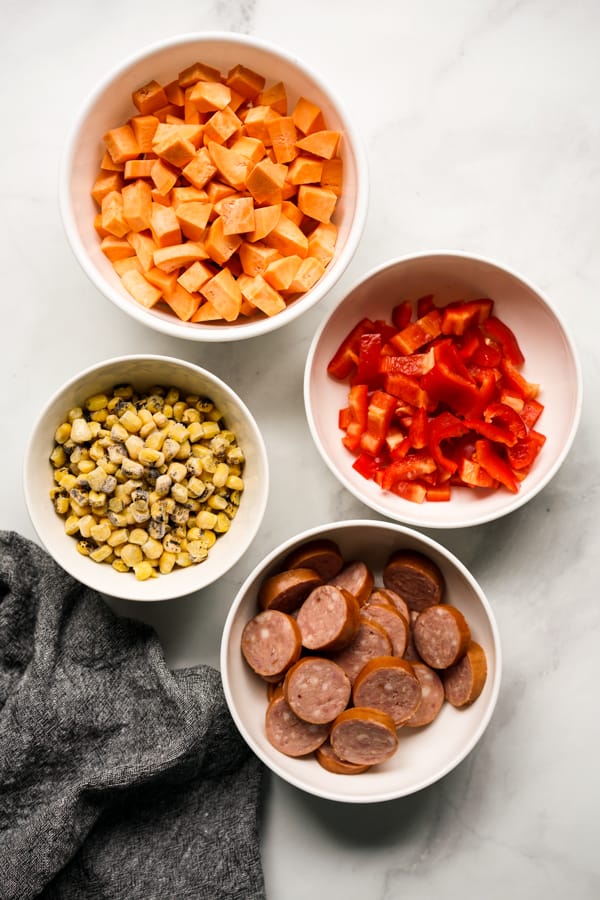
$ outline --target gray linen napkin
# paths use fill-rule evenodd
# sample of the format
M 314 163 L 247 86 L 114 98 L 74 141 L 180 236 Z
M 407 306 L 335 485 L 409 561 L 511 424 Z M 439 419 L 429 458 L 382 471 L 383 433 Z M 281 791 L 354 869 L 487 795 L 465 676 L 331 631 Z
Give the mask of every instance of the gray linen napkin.
M 41 897 L 45 900 L 176 900 L 180 898 L 256 900 L 265 896 L 259 849 L 258 824 L 262 766 L 246 747 L 228 714 L 218 672 L 208 666 L 171 672 L 167 668 L 155 633 L 145 625 L 117 618 L 100 597 L 71 578 L 37 545 L 12 532 L 0 532 L 0 899 L 9 900 Z

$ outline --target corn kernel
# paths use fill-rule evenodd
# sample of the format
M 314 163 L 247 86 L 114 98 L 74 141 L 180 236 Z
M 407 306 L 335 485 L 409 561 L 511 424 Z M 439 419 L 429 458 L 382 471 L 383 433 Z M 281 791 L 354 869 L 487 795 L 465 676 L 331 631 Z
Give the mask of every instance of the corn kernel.
M 112 549 L 108 544 L 104 544 L 91 551 L 89 555 L 91 559 L 98 563 L 106 561 L 112 554 Z
M 114 548 L 118 546 L 127 542 L 129 538 L 129 533 L 127 529 L 116 529 L 111 531 L 111 533 L 106 540 L 109 545 Z
M 126 543 L 121 550 L 121 558 L 130 568 L 143 561 L 143 554 L 140 546 L 130 543 Z
M 54 440 L 59 444 L 64 444 L 70 438 L 72 425 L 68 422 L 63 422 L 56 430 L 54 436 Z
M 106 408 L 108 404 L 108 398 L 105 394 L 99 393 L 88 398 L 85 402 L 85 406 L 88 411 L 93 412 Z
M 147 542 L 149 536 L 148 533 L 145 529 L 135 528 L 130 531 L 129 537 L 129 543 L 134 544 L 141 546 Z
M 149 537 L 142 546 L 142 551 L 148 559 L 157 560 L 160 558 L 163 553 L 163 547 L 161 543 L 153 538 Z
M 93 525 L 90 530 L 92 539 L 99 543 L 106 543 L 111 535 L 112 531 L 110 525 L 106 523 Z
M 244 491 L 244 482 L 242 478 L 236 475 L 229 475 L 224 485 L 231 491 Z
M 176 560 L 176 554 L 164 551 L 159 559 L 159 571 L 163 574 L 167 574 L 171 572 L 174 567 Z
M 63 447 L 59 443 L 53 450 L 49 457 L 50 461 L 55 468 L 59 468 L 65 465 L 67 458 L 66 454 Z
M 142 422 L 140 418 L 133 410 L 127 409 L 119 418 L 120 423 L 130 434 L 134 434 L 138 432 L 142 426 Z
M 214 531 L 218 533 L 224 533 L 228 531 L 230 526 L 230 520 L 227 515 L 223 512 L 219 512 L 217 515 L 217 521 L 214 527 Z
M 155 573 L 153 568 L 147 560 L 142 561 L 133 565 L 133 567 L 136 579 L 143 581 L 153 577 Z
M 117 571 L 121 573 L 129 572 L 129 568 L 120 558 L 116 558 L 112 563 L 112 567 Z
M 229 475 L 229 467 L 224 463 L 219 463 L 217 466 L 212 478 L 212 481 L 215 487 L 224 487 L 226 483 L 227 479 Z
M 92 438 L 92 432 L 89 424 L 85 419 L 78 417 L 73 420 L 71 430 L 71 440 L 77 444 L 81 444 L 90 441 Z

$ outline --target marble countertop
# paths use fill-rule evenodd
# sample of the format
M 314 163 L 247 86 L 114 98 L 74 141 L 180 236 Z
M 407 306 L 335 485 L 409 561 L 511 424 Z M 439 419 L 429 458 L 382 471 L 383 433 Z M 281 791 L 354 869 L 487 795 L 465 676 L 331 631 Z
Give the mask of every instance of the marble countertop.
M 393 256 L 429 249 L 458 249 L 496 258 L 540 286 L 566 319 L 580 353 L 587 401 L 575 445 L 555 479 L 530 504 L 498 522 L 473 529 L 432 533 L 470 568 L 493 604 L 503 642 L 504 674 L 497 711 L 480 744 L 452 774 L 413 797 L 379 805 L 349 806 L 318 800 L 272 777 L 264 801 L 262 850 L 268 896 L 293 900 L 313 896 L 363 898 L 560 898 L 586 900 L 600 896 L 597 812 L 600 801 L 598 686 L 600 682 L 598 578 L 600 491 L 598 462 L 599 420 L 589 400 L 599 394 L 600 248 L 600 7 L 595 0 L 437 0 L 309 1 L 285 11 L 277 0 L 139 2 L 4 2 L 0 62 L 4 124 L 0 146 L 0 268 L 3 284 L 0 526 L 36 539 L 23 502 L 20 463 L 32 420 L 49 394 L 76 371 L 109 356 L 144 351 L 178 355 L 212 369 L 243 396 L 263 430 L 272 469 L 271 492 L 263 527 L 249 551 L 220 584 L 170 604 L 114 604 L 119 611 L 155 625 L 171 666 L 218 661 L 219 638 L 229 603 L 251 567 L 280 541 L 318 523 L 374 515 L 339 487 L 310 440 L 303 407 L 302 374 L 309 342 L 322 316 L 365 271 Z M 103 300 L 79 267 L 67 243 L 59 215 L 56 180 L 64 142 L 77 108 L 106 70 L 131 53 L 167 35 L 200 30 L 238 30 L 272 41 L 305 60 L 332 84 L 361 130 L 371 167 L 370 209 L 362 242 L 343 279 L 322 304 L 280 331 L 224 348 L 166 338 L 137 324 Z

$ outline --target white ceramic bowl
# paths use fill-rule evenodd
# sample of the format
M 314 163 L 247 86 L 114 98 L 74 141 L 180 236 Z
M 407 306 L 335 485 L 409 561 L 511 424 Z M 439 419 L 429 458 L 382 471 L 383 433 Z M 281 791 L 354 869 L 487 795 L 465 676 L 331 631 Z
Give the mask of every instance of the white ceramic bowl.
M 370 520 L 352 520 L 312 528 L 286 541 L 272 551 L 249 575 L 233 602 L 224 627 L 221 650 L 221 670 L 226 699 L 235 722 L 243 737 L 259 758 L 279 777 L 308 793 L 331 800 L 358 803 L 385 801 L 414 793 L 442 778 L 462 761 L 481 738 L 493 714 L 501 681 L 501 647 L 497 628 L 491 608 L 481 588 L 461 562 L 437 542 L 401 525 Z M 244 624 L 257 612 L 257 592 L 263 579 L 276 571 L 291 550 L 306 541 L 317 537 L 330 539 L 337 543 L 345 559 L 362 559 L 372 568 L 377 583 L 381 584 L 381 572 L 391 552 L 402 548 L 417 550 L 429 556 L 442 570 L 447 586 L 446 600 L 461 610 L 469 623 L 473 638 L 486 650 L 488 675 L 482 694 L 469 708 L 458 710 L 445 703 L 434 723 L 419 729 L 400 729 L 398 751 L 388 762 L 360 775 L 341 775 L 328 772 L 312 757 L 291 758 L 274 749 L 265 737 L 266 685 L 248 667 L 239 648 Z
M 37 534 L 48 551 L 64 569 L 81 582 L 105 594 L 131 600 L 151 601 L 170 599 L 202 589 L 219 578 L 239 560 L 251 543 L 262 521 L 267 503 L 269 484 L 268 460 L 262 436 L 252 415 L 239 396 L 220 379 L 206 370 L 185 361 L 152 355 L 134 355 L 107 360 L 93 365 L 73 377 L 47 401 L 32 429 L 24 461 L 24 492 L 29 513 Z M 53 469 L 49 459 L 54 443 L 54 433 L 71 407 L 80 405 L 89 396 L 108 390 L 118 383 L 130 383 L 140 390 L 158 384 L 208 396 L 223 413 L 223 423 L 236 433 L 237 442 L 247 456 L 243 474 L 245 485 L 238 511 L 231 523 L 230 530 L 218 538 L 204 562 L 143 581 L 137 580 L 132 573 L 119 573 L 108 564 L 97 564 L 77 551 L 75 538 L 64 533 L 64 520 L 55 511 L 49 495 L 53 483 Z
M 342 485 L 367 506 L 386 517 L 414 526 L 432 528 L 453 528 L 476 525 L 496 519 L 519 508 L 542 490 L 558 471 L 573 443 L 580 419 L 582 403 L 582 377 L 575 346 L 562 319 L 542 292 L 513 271 L 490 260 L 461 253 L 431 252 L 392 260 L 374 269 L 362 278 L 323 321 L 313 339 L 306 363 L 304 383 L 305 408 L 312 436 L 323 459 Z M 337 411 L 347 405 L 348 385 L 327 375 L 327 364 L 344 337 L 363 316 L 390 319 L 391 308 L 402 299 L 413 300 L 432 293 L 437 306 L 453 301 L 487 296 L 495 301 L 494 311 L 515 333 L 526 359 L 522 372 L 527 379 L 541 385 L 540 402 L 546 406 L 535 427 L 548 438 L 532 468 L 515 495 L 504 489 L 483 491 L 464 488 L 454 489 L 450 501 L 416 503 L 382 491 L 374 481 L 365 479 L 352 468 L 354 457 L 342 444 Z
M 361 140 L 340 101 L 319 76 L 294 56 L 253 37 L 227 32 L 185 34 L 169 38 L 141 50 L 108 73 L 87 99 L 77 117 L 67 142 L 61 170 L 59 191 L 61 212 L 67 236 L 76 258 L 98 290 L 120 309 L 145 325 L 172 336 L 197 341 L 233 341 L 267 333 L 288 323 L 319 302 L 336 283 L 352 259 L 365 224 L 368 192 L 368 166 Z M 131 101 L 131 92 L 154 78 L 164 84 L 176 78 L 179 72 L 198 60 L 217 68 L 224 74 L 239 62 L 265 76 L 268 86 L 283 80 L 287 90 L 290 109 L 301 94 L 322 107 L 327 127 L 342 132 L 340 152 L 344 162 L 344 186 L 333 219 L 339 230 L 334 257 L 315 286 L 275 316 L 240 320 L 235 323 L 191 324 L 178 320 L 172 313 L 141 307 L 123 287 L 111 264 L 102 252 L 94 224 L 97 208 L 90 195 L 103 153 L 102 136 L 137 112 Z

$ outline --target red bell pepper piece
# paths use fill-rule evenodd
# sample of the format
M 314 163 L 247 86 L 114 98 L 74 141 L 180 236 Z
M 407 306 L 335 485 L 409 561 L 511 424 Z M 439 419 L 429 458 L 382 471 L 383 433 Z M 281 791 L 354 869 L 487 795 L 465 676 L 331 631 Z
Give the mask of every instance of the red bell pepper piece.
M 401 331 L 410 323 L 412 316 L 412 306 L 410 301 L 405 300 L 396 305 L 392 310 L 391 319 L 396 331 Z
M 383 342 L 381 333 L 377 332 L 368 332 L 360 336 L 358 360 L 356 372 L 352 379 L 353 384 L 365 383 L 373 390 L 381 386 L 382 379 L 379 374 L 379 363 L 381 350 Z
M 338 426 L 340 430 L 346 431 L 348 427 L 352 420 L 352 415 L 351 411 L 348 406 L 339 410 L 338 415 Z
M 505 460 L 494 448 L 492 444 L 489 440 L 484 439 L 476 441 L 474 459 L 493 479 L 504 485 L 507 489 L 513 493 L 517 493 L 519 489 L 519 484 L 510 466 Z
M 502 373 L 504 386 L 514 391 L 525 400 L 535 399 L 539 392 L 539 385 L 527 381 L 516 368 L 506 357 L 501 360 L 500 366 Z
M 362 451 L 358 456 L 353 463 L 352 467 L 367 480 L 372 480 L 378 467 L 378 462 L 376 458 Z
M 512 365 L 517 366 L 523 365 L 525 359 L 514 333 L 502 320 L 495 316 L 489 316 L 483 324 L 483 328 L 486 333 L 501 346 L 503 357 L 509 361 Z
M 481 405 L 481 398 L 477 384 L 460 359 L 456 350 L 451 344 L 445 342 L 435 347 L 436 362 L 435 366 L 421 378 L 421 385 L 434 403 L 442 403 L 448 406 L 452 412 L 471 418 L 479 416 Z
M 533 430 L 524 439 L 520 440 L 512 447 L 508 451 L 508 460 L 513 469 L 519 471 L 530 468 L 540 451 L 546 440 L 546 436 Z
M 437 464 L 431 455 L 427 453 L 410 453 L 402 459 L 391 463 L 386 467 L 384 471 L 381 485 L 383 489 L 392 490 L 394 485 L 399 481 L 412 481 L 418 478 L 431 474 L 437 470 Z
M 436 307 L 416 321 L 410 324 L 393 336 L 389 342 L 404 355 L 409 355 L 418 350 L 435 338 L 441 334 L 441 313 Z
M 429 438 L 428 417 L 425 408 L 421 407 L 416 409 L 409 427 L 408 436 L 408 441 L 413 448 L 419 450 L 428 446 Z
M 493 343 L 487 343 L 484 339 L 473 353 L 470 361 L 477 366 L 486 367 L 499 367 L 502 357 L 502 353 L 499 347 Z
M 361 438 L 367 427 L 368 389 L 367 384 L 360 384 L 352 387 L 349 392 L 348 397 L 348 415 L 349 421 L 346 427 L 346 433 L 342 439 L 343 445 L 352 452 L 356 451 L 359 447 Z
M 424 374 L 432 368 L 435 362 L 434 351 L 433 347 L 424 353 L 415 353 L 409 356 L 387 355 L 381 355 L 379 369 L 381 373 L 386 374 L 388 373 L 393 374 L 399 373 L 415 377 L 419 377 Z
M 372 394 L 367 411 L 367 428 L 361 437 L 360 444 L 361 449 L 373 456 L 377 455 L 383 446 L 396 405 L 396 398 L 384 391 L 377 390 Z
M 442 412 L 430 421 L 429 426 L 429 448 L 433 458 L 441 468 L 446 470 L 452 473 L 456 472 L 457 464 L 454 460 L 445 455 L 442 448 L 442 442 L 465 435 L 469 431 L 463 422 L 450 412 Z
M 527 428 L 531 429 L 537 421 L 544 409 L 544 406 L 538 401 L 532 398 L 525 402 L 521 411 L 520 415 Z
M 334 355 L 329 362 L 327 366 L 327 373 L 338 379 L 342 380 L 348 377 L 354 370 L 358 362 L 360 338 L 363 334 L 373 331 L 373 324 L 371 320 L 367 318 L 363 318 L 357 324 L 348 334 L 341 343 Z
M 470 487 L 487 488 L 497 487 L 497 483 L 477 461 L 463 457 L 459 460 L 458 467 L 458 474 L 462 483 Z
M 434 301 L 434 294 L 429 294 L 418 298 L 417 303 L 417 318 L 420 318 L 428 314 L 431 310 L 435 308 Z
M 411 376 L 400 373 L 386 374 L 384 382 L 385 391 L 413 407 L 420 407 L 425 408 L 428 404 L 429 399 L 426 392 L 420 385 L 419 381 Z
M 484 412 L 484 418 L 486 422 L 500 422 L 512 432 L 516 439 L 521 439 L 527 436 L 527 427 L 521 416 L 516 410 L 504 403 L 500 402 L 496 402 L 489 405 Z
M 426 488 L 426 500 L 433 502 L 446 502 L 450 500 L 451 496 L 451 487 L 448 481 L 448 483 L 442 485 L 438 485 Z
M 417 503 L 423 503 L 427 495 L 427 488 L 422 484 L 418 482 L 402 481 L 398 481 L 392 489 L 393 493 L 409 501 Z
M 479 435 L 493 442 L 508 446 L 512 446 L 516 443 L 517 439 L 514 433 L 509 429 L 481 419 L 465 419 L 465 425 L 475 432 Z

